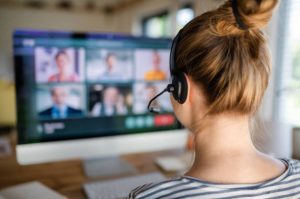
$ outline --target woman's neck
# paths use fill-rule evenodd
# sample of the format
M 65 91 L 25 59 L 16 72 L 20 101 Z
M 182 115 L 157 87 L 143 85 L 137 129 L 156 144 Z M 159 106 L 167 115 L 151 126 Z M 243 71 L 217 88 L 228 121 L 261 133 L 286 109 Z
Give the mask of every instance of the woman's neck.
M 201 125 L 199 125 L 195 132 L 195 147 L 197 156 L 196 157 L 198 161 L 207 160 L 220 156 L 224 157 L 226 154 L 237 155 L 247 153 L 256 153 L 257 151 L 252 142 L 250 132 L 249 124 L 249 120 L 248 116 L 237 116 L 228 114 L 228 115 L 215 116 L 211 117 L 205 118 Z
M 228 114 L 227 115 L 223 114 L 223 115 L 214 116 L 205 118 L 198 127 L 194 129 L 195 139 L 195 158 L 194 163 L 187 175 L 200 178 L 209 181 L 223 183 L 253 183 L 266 180 L 275 177 L 284 171 L 284 166 L 280 163 L 279 163 L 259 152 L 252 143 L 249 125 L 249 116 L 240 116 Z M 268 168 L 270 172 L 265 175 L 263 173 L 268 171 Z

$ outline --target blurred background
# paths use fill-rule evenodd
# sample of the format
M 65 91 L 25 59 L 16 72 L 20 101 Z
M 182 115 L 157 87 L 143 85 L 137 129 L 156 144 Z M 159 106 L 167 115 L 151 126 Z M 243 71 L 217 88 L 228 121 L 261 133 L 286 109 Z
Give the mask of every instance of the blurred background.
M 199 0 L 195 1 L 189 0 L 0 0 L 0 93 L 1 97 L 0 104 L 0 129 L 15 127 L 16 123 L 16 116 L 14 82 L 12 36 L 14 29 L 32 29 L 89 32 L 108 32 L 151 37 L 172 37 L 189 21 L 194 17 L 222 4 L 224 0 Z M 300 5 L 299 0 L 283 0 L 280 4 L 273 18 L 266 31 L 273 58 L 273 67 L 272 78 L 260 112 L 261 122 L 257 139 L 263 137 L 260 146 L 269 153 L 284 157 L 299 156 L 299 150 L 300 136 L 297 128 L 300 127 L 300 28 L 298 24 Z

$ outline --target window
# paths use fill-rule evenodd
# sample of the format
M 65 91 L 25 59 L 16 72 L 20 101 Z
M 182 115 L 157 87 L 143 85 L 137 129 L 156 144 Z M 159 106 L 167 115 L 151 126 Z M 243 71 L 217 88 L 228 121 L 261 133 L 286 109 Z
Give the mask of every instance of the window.
M 155 37 L 170 37 L 174 31 L 178 31 L 187 23 L 194 18 L 194 11 L 191 4 L 182 6 L 180 9 L 177 10 L 176 15 L 176 19 L 174 15 L 174 21 L 176 20 L 176 27 L 172 28 L 171 25 L 171 21 L 172 21 L 170 12 L 166 11 L 163 12 L 158 14 L 146 17 L 142 20 L 142 32 L 144 36 Z
M 194 11 L 191 5 L 186 5 L 184 6 L 180 9 L 178 11 L 176 15 L 177 28 L 177 32 L 178 31 L 185 26 L 188 22 L 194 18 Z
M 170 16 L 168 12 L 162 12 L 162 13 L 147 17 L 142 20 L 142 31 L 144 36 L 155 37 L 167 37 L 171 35 L 170 20 Z
M 281 39 L 279 39 L 280 42 L 278 46 L 279 51 L 278 56 L 280 56 L 281 61 L 277 59 L 277 62 L 281 62 L 276 66 L 280 69 L 277 71 L 280 75 L 280 83 L 278 92 L 279 102 L 279 109 L 280 119 L 285 122 L 289 123 L 295 126 L 300 126 L 300 35 L 300 28 L 299 24 L 300 12 L 299 13 L 300 5 L 300 0 L 288 0 L 282 2 L 280 13 L 285 13 L 284 17 L 281 16 L 281 20 L 285 20 L 287 21 L 282 21 L 279 25 Z

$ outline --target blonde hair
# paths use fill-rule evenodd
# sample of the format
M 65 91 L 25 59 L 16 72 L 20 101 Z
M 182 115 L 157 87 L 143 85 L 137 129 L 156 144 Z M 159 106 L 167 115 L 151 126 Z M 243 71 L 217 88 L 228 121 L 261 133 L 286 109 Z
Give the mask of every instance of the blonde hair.
M 268 85 L 271 67 L 269 52 L 263 32 L 259 29 L 266 25 L 272 16 L 272 12 L 277 4 L 277 0 L 237 0 L 236 7 L 241 21 L 248 29 L 242 29 L 237 22 L 237 17 L 234 13 L 232 7 L 232 0 L 228 0 L 222 6 L 215 10 L 203 14 L 195 18 L 185 26 L 181 33 L 179 41 L 176 50 L 176 62 L 179 68 L 183 71 L 195 82 L 201 87 L 207 99 L 206 100 L 210 108 L 209 114 L 216 114 L 229 111 L 238 113 L 247 114 L 256 112 L 260 104 L 265 91 Z

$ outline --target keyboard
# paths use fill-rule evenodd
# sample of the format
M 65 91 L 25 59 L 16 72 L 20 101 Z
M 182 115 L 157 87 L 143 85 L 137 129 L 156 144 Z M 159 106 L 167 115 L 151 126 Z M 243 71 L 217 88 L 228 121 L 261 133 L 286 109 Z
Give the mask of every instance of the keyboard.
M 85 192 L 89 199 L 111 199 L 126 198 L 133 189 L 141 185 L 166 180 L 166 179 L 161 173 L 157 172 L 152 172 L 154 173 L 150 173 L 141 175 L 133 176 L 122 178 L 109 180 L 90 182 L 83 185 Z

